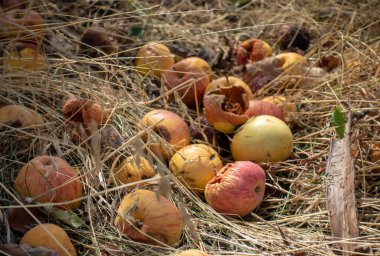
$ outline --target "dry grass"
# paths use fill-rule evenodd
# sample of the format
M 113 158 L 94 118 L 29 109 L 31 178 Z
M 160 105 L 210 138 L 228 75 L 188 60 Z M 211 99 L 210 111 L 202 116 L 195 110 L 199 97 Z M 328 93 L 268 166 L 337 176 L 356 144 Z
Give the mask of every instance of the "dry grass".
M 355 152 L 356 190 L 360 237 L 351 241 L 357 245 L 359 255 L 380 255 L 380 175 L 374 171 L 380 164 L 368 161 L 369 145 L 375 141 L 380 142 L 379 102 L 380 90 L 380 22 L 377 10 L 379 4 L 378 0 L 358 1 L 254 1 L 241 7 L 234 7 L 228 0 L 194 1 L 159 0 L 139 1 L 124 1 L 120 4 L 111 4 L 111 0 L 97 1 L 54 1 L 40 0 L 32 5 L 49 23 L 47 36 L 43 40 L 44 48 L 49 57 L 49 73 L 5 74 L 0 77 L 0 106 L 12 103 L 22 104 L 38 111 L 46 120 L 45 126 L 27 130 L 6 129 L 0 132 L 0 182 L 11 191 L 18 169 L 36 154 L 46 153 L 61 156 L 80 169 L 86 195 L 78 214 L 87 223 L 79 229 L 64 226 L 77 249 L 85 255 L 93 255 L 110 246 L 123 249 L 126 255 L 171 255 L 177 250 L 199 247 L 213 255 L 333 255 L 337 253 L 330 238 L 329 222 L 326 208 L 325 171 L 329 141 L 337 136 L 330 122 L 332 112 L 337 105 L 358 115 L 363 112 L 367 114 L 354 123 L 352 133 Z M 105 160 L 111 156 L 104 154 L 97 158 L 96 141 L 74 145 L 68 137 L 60 110 L 63 100 L 69 95 L 88 97 L 102 104 L 112 113 L 112 123 L 126 140 L 119 151 L 126 155 L 134 154 L 141 146 L 137 124 L 148 110 L 164 107 L 177 112 L 190 122 L 196 119 L 196 113 L 176 104 L 166 102 L 162 97 L 156 99 L 161 92 L 160 83 L 149 77 L 143 77 L 134 70 L 133 60 L 139 47 L 149 41 L 162 41 L 178 53 L 202 56 L 212 65 L 216 77 L 229 74 L 241 75 L 238 70 L 227 70 L 220 64 L 239 38 L 258 37 L 267 41 L 279 52 L 277 42 L 279 26 L 285 23 L 303 23 L 312 33 L 312 46 L 308 54 L 311 64 L 327 53 L 334 53 L 343 60 L 344 65 L 316 83 L 305 84 L 281 91 L 297 104 L 298 110 L 288 117 L 295 139 L 294 156 L 286 162 L 266 164 L 267 190 L 264 202 L 252 215 L 241 219 L 234 219 L 217 214 L 197 196 L 181 186 L 163 163 L 156 163 L 157 171 L 169 176 L 174 188 L 169 198 L 189 214 L 196 228 L 187 227 L 179 245 L 172 247 L 158 247 L 136 243 L 120 236 L 113 226 L 117 204 L 125 193 L 125 187 L 110 188 L 106 180 L 110 167 Z M 111 33 L 118 46 L 118 53 L 91 59 L 76 54 L 79 36 L 85 28 L 92 25 L 102 26 Z M 0 212 L 3 216 L 14 198 L 1 187 Z M 140 29 L 144 32 L 142 36 L 130 35 Z M 8 42 L 2 39 L 1 47 L 3 52 Z M 262 98 L 269 91 L 263 90 L 257 97 Z

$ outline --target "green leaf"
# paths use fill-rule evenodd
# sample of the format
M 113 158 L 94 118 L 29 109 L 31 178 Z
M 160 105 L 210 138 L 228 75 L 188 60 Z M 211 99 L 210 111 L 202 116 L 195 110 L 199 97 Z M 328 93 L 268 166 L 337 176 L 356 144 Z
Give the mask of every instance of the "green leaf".
M 78 228 L 85 224 L 83 220 L 77 216 L 74 212 L 65 210 L 63 210 L 48 206 L 44 207 L 52 216 L 66 224 L 71 226 L 75 228 Z
M 244 5 L 252 1 L 250 0 L 232 0 L 232 1 L 236 7 L 239 7 Z
M 332 118 L 332 123 L 335 127 L 335 129 L 338 134 L 340 138 L 340 139 L 344 138 L 345 126 L 344 114 L 343 113 L 339 107 L 336 107 L 333 113 Z
M 130 28 L 128 32 L 128 36 L 139 37 L 143 35 L 144 33 L 145 32 L 143 28 L 139 27 L 134 27 Z

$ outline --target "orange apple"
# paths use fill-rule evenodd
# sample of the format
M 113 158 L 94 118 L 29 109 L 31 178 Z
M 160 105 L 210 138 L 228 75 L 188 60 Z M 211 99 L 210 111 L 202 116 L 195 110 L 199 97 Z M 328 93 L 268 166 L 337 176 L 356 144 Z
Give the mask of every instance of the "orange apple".
M 127 237 L 135 241 L 151 244 L 160 244 L 159 242 L 169 245 L 172 245 L 180 241 L 183 227 L 182 219 L 179 210 L 173 203 L 163 196 L 159 195 L 152 191 L 140 189 L 125 196 L 118 209 L 118 214 L 115 220 L 115 224 L 118 230 Z
M 54 224 L 46 223 L 36 226 L 28 231 L 21 239 L 20 244 L 27 244 L 34 247 L 43 247 L 51 250 L 56 252 L 60 256 L 65 256 L 69 255 L 72 256 L 76 256 L 77 254 L 74 247 L 71 242 L 66 232 L 60 227 Z
M 245 64 L 254 62 L 259 61 L 267 57 L 272 56 L 273 52 L 273 51 L 270 45 L 266 42 L 262 40 L 256 38 L 252 38 L 242 42 L 237 46 L 236 53 L 237 64 L 240 65 L 245 65 Z
M 174 56 L 166 45 L 159 43 L 155 42 L 151 42 L 144 45 L 139 51 L 136 57 L 135 63 L 137 71 L 143 75 L 151 74 L 159 78 L 164 71 L 169 69 L 174 63 Z
M 275 56 L 275 60 L 274 62 L 277 67 L 280 67 L 283 71 L 287 71 L 287 70 L 295 65 L 306 65 L 308 64 L 307 59 L 303 56 L 297 53 L 293 52 L 284 52 L 286 53 L 282 53 Z
M 14 186 L 16 192 L 22 196 L 34 198 L 37 202 L 46 203 L 50 202 L 57 203 L 62 203 L 80 198 L 83 192 L 82 184 L 78 177 L 77 172 L 64 160 L 58 157 L 50 156 L 37 156 L 21 168 L 15 181 Z M 60 205 L 56 207 L 71 210 L 77 209 L 80 205 L 81 201 L 75 201 L 75 202 Z
M 152 151 L 158 156 L 164 159 L 168 159 L 172 155 L 178 150 L 185 146 L 189 145 L 190 141 L 190 131 L 185 121 L 178 115 L 172 112 L 162 109 L 158 109 L 149 112 L 144 116 L 140 122 L 140 126 L 145 127 L 145 128 L 154 125 L 153 131 L 162 137 L 168 144 L 168 145 L 162 142 L 149 142 L 149 146 Z M 149 137 L 145 133 L 142 137 L 143 140 L 147 142 Z
M 13 44 L 8 47 L 5 55 L 3 61 L 3 73 L 13 73 L 27 70 L 29 72 L 30 70 L 41 71 L 45 71 L 48 69 L 48 65 L 47 58 L 45 54 L 36 44 L 18 42 Z
M 198 104 L 198 105 L 202 103 L 204 93 L 206 88 L 211 80 L 212 71 L 210 67 L 207 62 L 200 58 L 196 57 L 190 57 L 182 60 L 173 65 L 170 69 L 164 72 L 163 76 L 165 83 L 165 85 L 169 90 L 180 87 L 181 89 L 176 90 L 181 98 L 181 99 L 188 107 L 193 108 Z
M 173 156 L 170 161 L 169 167 L 172 173 L 187 187 L 195 192 L 203 193 L 204 189 L 206 185 L 215 175 L 222 167 L 222 162 L 220 158 L 218 153 L 212 148 L 206 145 L 202 144 L 193 144 L 185 147 L 176 152 Z
M 204 113 L 207 120 L 217 130 L 224 133 L 232 133 L 237 126 L 243 124 L 248 120 L 248 116 L 244 114 L 249 107 L 249 100 L 253 98 L 251 90 L 248 85 L 238 78 L 231 76 L 228 77 L 222 77 L 211 82 L 207 87 L 203 101 L 204 107 Z

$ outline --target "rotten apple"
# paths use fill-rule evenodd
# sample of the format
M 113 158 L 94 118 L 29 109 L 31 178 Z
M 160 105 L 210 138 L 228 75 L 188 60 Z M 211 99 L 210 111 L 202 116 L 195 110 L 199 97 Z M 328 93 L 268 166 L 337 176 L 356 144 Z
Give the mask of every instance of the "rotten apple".
M 284 52 L 286 53 L 281 53 L 275 56 L 274 64 L 278 67 L 285 71 L 289 70 L 292 67 L 296 65 L 304 66 L 308 64 L 307 59 L 303 56 L 297 53 L 293 52 Z
M 245 113 L 245 115 L 246 115 L 251 118 L 252 117 L 262 115 L 268 115 L 276 117 L 282 120 L 283 121 L 285 121 L 285 118 L 283 110 L 274 104 L 269 102 L 257 100 L 252 100 L 250 101 L 249 102 L 249 107 Z
M 266 176 L 264 170 L 258 165 L 249 161 L 238 161 L 234 163 L 229 163 L 223 167 L 211 181 L 206 185 L 205 192 L 205 197 L 208 204 L 217 212 L 229 215 L 242 217 L 247 215 L 255 209 L 263 201 L 265 190 L 265 184 Z
M 291 102 L 284 96 L 267 96 L 262 99 L 262 101 L 269 102 L 274 104 L 281 108 L 284 112 L 285 113 L 292 112 L 296 112 L 297 109 L 295 104 Z
M 106 54 L 108 55 L 113 53 L 116 52 L 116 47 L 112 42 L 109 37 L 109 36 L 106 31 L 102 28 L 96 27 L 92 28 L 90 28 L 85 30 L 82 35 L 80 41 L 81 41 L 80 48 L 80 52 L 94 58 L 97 57 L 101 56 L 102 54 Z
M 21 39 L 23 40 L 33 38 L 37 38 L 41 36 L 45 33 L 45 22 L 43 18 L 34 10 L 20 9 L 12 9 L 5 13 L 0 21 L 0 38 L 8 37 Z
M 163 196 L 159 195 L 152 191 L 141 189 L 139 189 L 125 196 L 118 209 L 118 213 L 115 220 L 115 224 L 118 230 L 127 237 L 135 241 L 145 243 L 158 245 L 161 243 L 168 245 L 172 245 L 180 241 L 183 225 L 181 215 L 177 207 L 173 203 Z
M 1 2 L 3 7 L 6 9 L 12 9 L 17 8 L 22 9 L 26 8 L 27 0 L 2 0 Z
M 31 43 L 19 42 L 14 43 L 8 46 L 3 60 L 3 73 L 13 73 L 21 71 L 25 71 L 28 70 L 28 72 L 32 70 L 37 71 L 45 71 L 48 69 L 48 65 L 47 58 L 45 54 L 37 45 Z
M 207 120 L 217 130 L 224 133 L 228 133 L 233 132 L 236 126 L 243 124 L 248 120 L 248 116 L 244 114 L 249 107 L 249 100 L 251 100 L 253 96 L 250 88 L 241 79 L 231 76 L 227 77 L 222 77 L 211 82 L 207 87 L 203 101 L 204 107 L 204 113 Z
M 217 152 L 212 148 L 206 145 L 202 144 L 193 144 L 185 147 L 176 152 L 173 156 L 170 161 L 169 168 L 174 175 L 188 188 L 194 191 L 202 194 L 206 185 L 215 175 L 222 167 L 222 162 Z
M 310 40 L 310 35 L 307 29 L 304 27 L 297 25 L 290 25 L 286 24 L 281 27 L 279 31 L 280 35 L 280 40 L 279 45 L 281 50 L 288 50 L 296 52 L 299 51 L 305 51 L 309 48 Z
M 202 102 L 204 93 L 206 88 L 211 80 L 212 71 L 208 63 L 202 59 L 197 57 L 190 57 L 182 60 L 178 62 L 172 66 L 168 70 L 163 73 L 164 82 L 166 87 L 170 90 L 178 88 L 177 92 L 181 99 L 188 107 L 193 108 L 198 105 Z
M 181 252 L 176 256 L 208 256 L 210 255 L 200 250 L 194 249 L 188 249 L 190 250 L 186 250 Z
M 169 69 L 174 63 L 174 56 L 166 45 L 160 43 L 154 42 L 150 42 L 141 47 L 136 57 L 135 65 L 137 71 L 143 75 L 152 74 L 159 78 L 164 71 Z
M 0 108 L 0 124 L 4 124 L 8 126 L 19 128 L 23 128 L 33 126 L 37 126 L 43 124 L 44 122 L 43 118 L 37 113 L 30 109 L 26 107 L 19 105 L 7 105 Z
M 69 203 L 64 203 L 82 197 L 83 192 L 82 184 L 77 173 L 66 161 L 61 158 L 52 156 L 37 156 L 23 166 L 17 176 L 14 184 L 14 188 L 19 195 L 26 197 L 30 197 L 41 203 L 62 203 L 62 205 L 56 206 L 58 208 L 72 210 L 77 209 L 80 205 L 80 200 Z
M 255 38 L 251 38 L 240 43 L 237 47 L 236 51 L 236 55 L 237 65 L 243 65 L 254 62 L 259 61 L 267 57 L 272 56 L 273 52 L 273 51 L 270 45 L 266 42 L 262 40 Z
M 36 226 L 28 231 L 21 239 L 20 244 L 27 244 L 34 247 L 43 247 L 52 250 L 56 252 L 61 256 L 65 256 L 69 255 L 72 256 L 76 256 L 77 254 L 74 247 L 69 238 L 66 232 L 60 227 L 54 224 L 46 223 Z
M 281 120 L 275 117 L 267 115 L 261 115 L 249 119 L 234 135 L 231 145 L 231 149 L 233 157 L 236 161 L 272 162 L 284 161 L 292 154 L 293 146 L 293 138 L 292 133 L 288 126 Z
M 69 97 L 64 103 L 62 109 L 63 116 L 69 121 L 85 124 L 87 127 L 91 127 L 91 123 L 93 122 L 98 125 L 105 124 L 109 118 L 107 111 L 99 104 L 89 99 L 81 98 L 77 98 Z
M 171 156 L 178 150 L 185 146 L 189 145 L 190 141 L 190 132 L 188 127 L 185 121 L 178 115 L 172 112 L 162 109 L 154 110 L 149 112 L 144 116 L 140 122 L 140 127 L 146 128 L 150 126 L 154 126 L 153 131 L 168 143 L 157 141 L 159 142 L 148 142 L 148 136 L 145 132 L 142 137 L 143 140 L 148 143 L 149 146 L 153 153 L 162 158 L 167 159 Z
M 111 180 L 113 180 L 116 185 L 126 184 L 139 181 L 150 178 L 154 177 L 156 174 L 155 170 L 146 158 L 137 156 L 129 156 L 118 166 L 116 168 L 111 175 Z

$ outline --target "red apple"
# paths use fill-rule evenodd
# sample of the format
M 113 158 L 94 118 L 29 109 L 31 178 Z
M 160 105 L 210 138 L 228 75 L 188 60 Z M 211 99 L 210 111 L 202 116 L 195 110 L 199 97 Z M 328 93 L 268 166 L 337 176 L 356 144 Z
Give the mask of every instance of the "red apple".
M 181 99 L 188 107 L 193 108 L 198 104 L 198 105 L 202 102 L 204 93 L 206 88 L 211 80 L 212 71 L 210 67 L 207 62 L 200 58 L 196 57 L 190 57 L 182 60 L 173 65 L 170 69 L 164 72 L 163 76 L 165 83 L 165 85 L 169 90 L 180 87 L 181 89 L 176 90 L 181 98 Z
M 285 118 L 283 110 L 274 104 L 269 102 L 256 100 L 252 100 L 250 101 L 249 102 L 249 107 L 245 113 L 248 117 L 252 117 L 262 115 L 268 115 L 276 117 L 282 120 L 283 121 L 285 121 Z
M 181 216 L 179 210 L 173 203 L 163 196 L 159 195 L 152 191 L 140 189 L 125 196 L 118 209 L 118 214 L 115 220 L 115 224 L 118 230 L 127 237 L 135 241 L 152 244 L 159 244 L 159 242 L 169 245 L 172 245 L 180 241 L 183 225 Z
M 46 203 L 50 202 L 57 203 L 61 203 L 73 200 L 82 197 L 82 184 L 78 177 L 77 172 L 64 160 L 58 157 L 50 156 L 37 156 L 21 168 L 15 181 L 14 186 L 17 193 L 25 197 L 33 197 L 37 202 Z M 65 204 L 56 207 L 59 208 L 73 210 L 79 207 L 81 202 L 79 201 Z
M 249 161 L 239 161 L 234 163 L 230 163 L 224 166 L 217 174 L 214 179 L 208 183 L 205 189 L 205 197 L 208 204 L 219 213 L 231 215 L 236 215 L 242 217 L 249 214 L 251 212 L 263 201 L 265 190 L 265 184 L 266 176 L 264 171 L 260 166 Z
M 161 142 L 148 142 L 148 137 L 146 133 L 142 137 L 143 140 L 149 143 L 150 149 L 158 156 L 167 159 L 172 155 L 178 150 L 185 146 L 189 145 L 190 141 L 190 131 L 185 121 L 178 115 L 172 112 L 162 109 L 158 109 L 149 112 L 144 116 L 140 122 L 140 126 L 146 128 L 150 126 L 154 125 L 153 131 L 162 137 L 168 144 Z
M 204 107 L 204 113 L 207 120 L 217 130 L 224 133 L 228 133 L 233 132 L 236 126 L 243 124 L 248 120 L 248 116 L 244 114 L 249 106 L 249 102 L 252 98 L 252 93 L 248 85 L 238 78 L 231 76 L 227 77 L 222 77 L 211 82 L 207 87 L 203 101 Z

